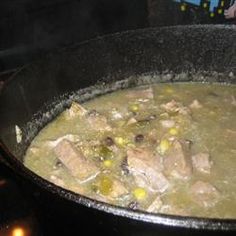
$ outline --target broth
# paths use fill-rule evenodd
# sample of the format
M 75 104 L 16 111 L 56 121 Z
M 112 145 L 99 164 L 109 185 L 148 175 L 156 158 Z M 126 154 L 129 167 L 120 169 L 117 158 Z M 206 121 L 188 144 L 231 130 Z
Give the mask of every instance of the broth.
M 132 209 L 158 213 L 215 218 L 236 218 L 236 177 L 235 173 L 236 167 L 236 85 L 189 83 L 162 83 L 116 91 L 96 98 L 82 104 L 73 102 L 70 108 L 64 111 L 54 120 L 41 130 L 32 142 L 25 155 L 24 164 L 34 172 L 57 185 L 85 196 L 109 203 Z

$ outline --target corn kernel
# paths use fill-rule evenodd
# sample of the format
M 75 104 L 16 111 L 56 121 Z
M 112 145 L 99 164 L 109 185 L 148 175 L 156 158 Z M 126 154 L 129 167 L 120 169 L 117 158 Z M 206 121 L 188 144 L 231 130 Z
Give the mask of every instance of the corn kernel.
M 138 112 L 139 110 L 139 105 L 137 104 L 132 104 L 131 106 L 130 104 L 129 110 L 133 112 Z
M 160 142 L 160 143 L 158 147 L 157 146 L 157 150 L 161 155 L 162 153 L 162 155 L 166 153 L 166 152 L 170 147 L 170 142 L 168 140 L 164 139 Z
M 125 143 L 125 142 L 124 138 L 120 137 L 115 137 L 115 142 L 119 145 L 123 146 Z
M 145 189 L 139 187 L 139 188 L 134 189 L 133 193 L 134 197 L 138 200 L 142 200 L 146 198 L 147 194 L 147 191 L 146 193 Z
M 104 166 L 108 168 L 110 168 L 112 165 L 112 160 L 105 160 L 103 163 Z
M 121 147 L 125 147 L 128 146 L 129 142 L 129 140 L 125 138 L 121 137 L 115 137 L 114 139 L 116 144 Z
M 175 128 L 171 128 L 169 131 L 170 134 L 173 135 L 177 135 L 178 134 L 178 130 Z

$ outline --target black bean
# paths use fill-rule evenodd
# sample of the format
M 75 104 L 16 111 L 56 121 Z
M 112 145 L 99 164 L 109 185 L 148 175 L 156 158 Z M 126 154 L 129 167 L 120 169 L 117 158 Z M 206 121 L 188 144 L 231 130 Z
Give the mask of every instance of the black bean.
M 57 160 L 55 164 L 55 167 L 58 168 L 62 166 L 63 165 L 61 161 Z
M 112 138 L 110 137 L 106 137 L 104 140 L 104 144 L 107 146 L 111 146 L 114 145 L 114 142 Z
M 140 134 L 139 134 L 135 136 L 135 142 L 139 143 L 143 141 L 144 139 L 144 135 Z
M 91 109 L 88 113 L 89 116 L 98 116 L 99 115 L 98 110 L 97 112 L 94 108 L 92 111 Z

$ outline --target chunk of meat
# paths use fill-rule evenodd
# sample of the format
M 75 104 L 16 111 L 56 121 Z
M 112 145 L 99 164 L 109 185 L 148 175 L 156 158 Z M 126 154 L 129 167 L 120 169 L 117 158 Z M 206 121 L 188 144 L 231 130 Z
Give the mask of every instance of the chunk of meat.
M 212 185 L 210 183 L 201 181 L 197 181 L 192 185 L 190 189 L 190 193 L 192 200 L 200 206 L 203 207 L 213 207 L 219 200 L 220 194 L 218 190 Z
M 197 154 L 192 156 L 192 163 L 194 168 L 198 171 L 204 173 L 210 174 L 211 166 L 212 166 L 212 162 L 210 160 L 210 155 L 207 153 L 199 153 Z
M 173 120 L 161 120 L 160 122 L 162 126 L 162 127 L 167 128 L 171 128 L 175 126 L 175 121 Z
M 87 110 L 82 106 L 78 103 L 76 102 L 72 102 L 71 107 L 65 111 L 66 117 L 67 119 L 71 119 L 76 117 L 79 116 L 84 116 L 87 112 Z
M 123 183 L 120 181 L 115 179 L 113 182 L 111 194 L 110 192 L 109 197 L 116 199 L 126 194 L 128 194 L 128 191 L 124 184 L 125 183 Z
M 107 130 L 107 131 L 111 130 L 111 129 L 110 125 L 109 125 L 106 117 L 100 114 L 95 110 L 89 111 L 79 104 L 75 102 L 72 102 L 72 104 L 70 108 L 69 109 L 65 111 L 66 117 L 67 119 L 71 119 L 77 117 L 81 117 L 85 118 L 93 129 L 99 131 Z
M 111 120 L 116 121 L 123 120 L 129 116 L 129 112 L 127 107 L 125 106 L 123 106 L 118 108 L 114 107 L 112 108 L 109 112 L 109 116 Z M 114 104 L 112 105 L 114 106 Z
M 129 98 L 137 99 L 141 98 L 139 99 L 153 99 L 154 97 L 153 93 L 153 89 L 150 87 L 151 88 L 143 89 L 138 89 L 127 92 L 126 96 Z
M 87 120 L 91 127 L 93 129 L 97 131 L 108 131 L 112 130 L 111 126 L 109 125 L 106 117 L 98 113 L 94 114 L 90 114 L 87 116 Z
M 137 122 L 137 120 L 133 117 L 132 117 L 127 121 L 126 125 L 128 126 L 129 125 L 136 124 Z
M 147 188 L 151 191 L 158 192 L 164 192 L 169 186 L 169 182 L 166 178 L 161 171 L 162 171 L 163 168 L 161 158 L 159 155 L 154 155 L 150 150 L 142 148 L 138 148 L 134 149 L 131 149 L 127 150 L 127 158 L 128 168 L 130 172 L 134 175 L 136 184 L 139 186 Z
M 165 104 L 161 104 L 161 106 L 159 106 L 167 112 L 170 113 L 178 113 L 184 115 L 189 115 L 190 113 L 190 112 L 189 108 L 185 106 L 181 103 L 177 102 L 174 100 L 171 101 Z
M 165 173 L 170 176 L 177 178 L 184 179 L 188 179 L 191 177 L 192 171 L 192 167 L 190 151 L 190 144 L 188 141 L 184 140 L 181 141 L 175 140 L 166 155 L 163 159 L 164 169 L 164 173 Z
M 202 106 L 198 100 L 196 99 L 194 100 L 193 100 L 191 104 L 188 106 L 192 109 L 198 109 L 202 108 Z
M 157 196 L 154 200 L 148 207 L 146 210 L 149 212 L 154 213 L 158 213 L 163 204 L 161 199 L 160 196 Z
M 95 177 L 99 172 L 99 170 L 97 166 L 92 162 L 86 159 L 82 152 L 77 148 L 71 142 L 67 140 L 62 140 L 62 141 L 58 143 L 54 149 L 55 153 L 58 158 L 64 165 L 67 168 L 71 175 L 78 179 L 80 182 L 86 181 Z

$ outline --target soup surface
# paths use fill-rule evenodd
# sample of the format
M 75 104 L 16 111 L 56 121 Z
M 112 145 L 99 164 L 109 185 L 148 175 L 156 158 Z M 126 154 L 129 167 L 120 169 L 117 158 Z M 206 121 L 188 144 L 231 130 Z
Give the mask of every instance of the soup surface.
M 59 116 L 40 131 L 27 150 L 24 162 L 26 166 L 39 175 L 57 185 L 88 197 L 101 201 L 137 210 L 159 213 L 216 218 L 236 218 L 236 85 L 188 83 L 177 83 L 173 84 L 163 83 L 123 90 L 118 91 L 95 98 L 83 104 L 73 102 L 70 108 L 62 112 Z

